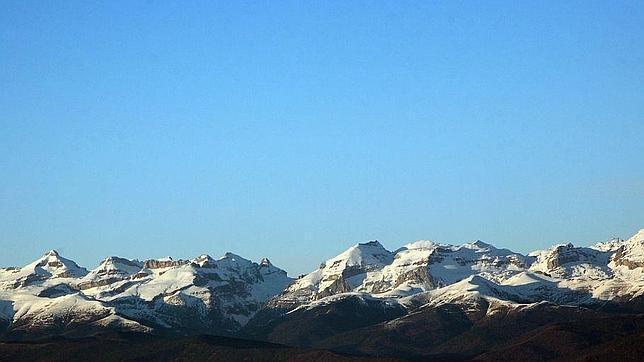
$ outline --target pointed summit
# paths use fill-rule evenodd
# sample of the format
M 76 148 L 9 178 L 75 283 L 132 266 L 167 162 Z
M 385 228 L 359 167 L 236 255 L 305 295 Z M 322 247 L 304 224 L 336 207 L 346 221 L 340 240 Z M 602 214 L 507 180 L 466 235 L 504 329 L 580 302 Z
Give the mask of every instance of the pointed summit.
M 132 274 L 138 271 L 143 267 L 143 263 L 137 260 L 131 260 L 115 256 L 111 256 L 104 259 L 97 268 L 92 271 L 92 272 L 112 274 L 117 273 Z
M 49 251 L 44 254 L 44 256 L 49 256 L 56 257 L 60 256 L 58 252 L 54 249 L 53 249 Z
M 28 275 L 35 275 L 39 277 L 35 279 L 50 278 L 73 278 L 85 276 L 88 272 L 86 269 L 79 266 L 73 261 L 63 257 L 55 250 L 50 250 L 37 260 L 21 268 L 21 274 Z
M 202 267 L 213 264 L 214 260 L 210 255 L 207 254 L 203 254 L 197 257 L 198 258 L 193 259 L 193 263 L 194 263 Z
M 476 240 L 475 242 L 471 243 L 471 244 L 476 246 L 482 248 L 490 247 L 491 245 L 480 240 Z
M 480 240 L 477 240 L 472 242 L 464 244 L 462 247 L 469 249 L 472 249 L 482 251 L 494 250 L 496 248 L 490 244 L 484 242 Z
M 131 260 L 115 256 L 111 256 L 104 259 L 99 265 L 99 266 L 91 271 L 80 280 L 77 285 L 82 290 L 106 285 L 126 279 L 140 271 L 143 267 L 144 263 L 137 260 Z
M 237 255 L 231 252 L 226 252 L 222 258 L 220 259 L 229 258 L 233 258 L 237 256 Z

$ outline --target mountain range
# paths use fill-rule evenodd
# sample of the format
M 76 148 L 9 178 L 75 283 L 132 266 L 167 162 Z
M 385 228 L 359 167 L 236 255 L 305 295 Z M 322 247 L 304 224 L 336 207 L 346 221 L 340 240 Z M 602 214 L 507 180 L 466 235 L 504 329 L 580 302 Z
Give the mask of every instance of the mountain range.
M 311 273 L 293 279 L 266 258 L 256 263 L 229 252 L 217 259 L 204 255 L 188 260 L 167 258 L 139 261 L 112 256 L 105 259 L 90 271 L 52 250 L 26 266 L 0 269 L 0 339 L 4 341 L 0 348 L 18 348 L 22 343 L 59 338 L 92 338 L 108 333 L 146 335 L 160 338 L 211 335 L 340 353 L 332 356 L 454 360 L 541 360 L 581 358 L 600 358 L 605 353 L 625 359 L 638 356 L 644 336 L 644 234 L 644 228 L 628 239 L 614 239 L 585 246 L 562 244 L 525 255 L 478 241 L 456 246 L 429 241 L 415 241 L 390 252 L 377 241 L 356 244 L 335 257 L 323 262 Z M 636 345 L 623 346 L 628 341 Z

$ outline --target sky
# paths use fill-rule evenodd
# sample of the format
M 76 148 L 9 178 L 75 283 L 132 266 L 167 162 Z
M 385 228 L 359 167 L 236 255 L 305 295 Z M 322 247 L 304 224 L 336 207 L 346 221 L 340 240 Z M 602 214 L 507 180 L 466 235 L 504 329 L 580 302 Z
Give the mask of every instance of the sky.
M 358 242 L 379 239 L 390 251 L 419 238 L 458 244 L 479 239 L 523 253 L 564 241 L 585 245 L 617 236 L 627 238 L 644 226 L 644 6 L 639 1 L 521 1 L 449 2 L 184 1 L 4 1 L 0 3 L 0 266 L 25 265 L 51 248 L 91 269 L 109 254 L 140 259 L 161 257 L 191 258 L 206 252 L 216 258 L 229 251 L 256 261 L 265 256 L 292 275 L 314 270 L 322 262 Z

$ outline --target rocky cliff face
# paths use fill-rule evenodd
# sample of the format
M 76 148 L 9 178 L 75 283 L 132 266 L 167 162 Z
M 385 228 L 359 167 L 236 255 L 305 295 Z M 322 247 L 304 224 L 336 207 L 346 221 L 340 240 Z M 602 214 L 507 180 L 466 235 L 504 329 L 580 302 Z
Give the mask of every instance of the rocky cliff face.
M 553 246 L 551 249 L 531 253 L 536 259 L 530 267 L 530 270 L 542 273 L 546 275 L 562 278 L 583 278 L 587 277 L 604 278 L 608 278 L 612 276 L 612 271 L 608 266 L 612 252 L 599 250 L 593 248 L 581 247 L 575 247 L 572 243 Z
M 626 241 L 622 243 L 616 251 L 612 259 L 615 266 L 624 266 L 629 269 L 644 268 L 644 228 L 632 237 Z

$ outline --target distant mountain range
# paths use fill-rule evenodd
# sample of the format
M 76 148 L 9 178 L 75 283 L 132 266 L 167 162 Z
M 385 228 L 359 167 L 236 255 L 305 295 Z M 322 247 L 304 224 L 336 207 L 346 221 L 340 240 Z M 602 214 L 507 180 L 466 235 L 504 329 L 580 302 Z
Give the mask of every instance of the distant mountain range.
M 420 358 L 497 360 L 501 359 L 544 360 L 560 358 L 599 358 L 611 350 L 611 356 L 627 359 L 640 353 L 636 348 L 644 338 L 644 228 L 627 240 L 615 239 L 585 247 L 563 244 L 524 255 L 479 241 L 456 246 L 427 241 L 413 242 L 391 252 L 376 241 L 356 244 L 337 256 L 322 263 L 315 271 L 295 279 L 266 259 L 254 263 L 230 252 L 216 260 L 204 254 L 191 260 L 153 259 L 138 261 L 112 256 L 103 260 L 97 268 L 89 271 L 52 250 L 26 266 L 0 269 L 0 339 L 7 341 L 41 340 L 54 337 L 87 338 L 108 333 L 135 333 L 158 337 L 212 335 L 258 340 L 303 348 L 327 349 L 345 356 L 370 356 L 415 359 Z M 619 347 L 627 341 L 637 344 Z

